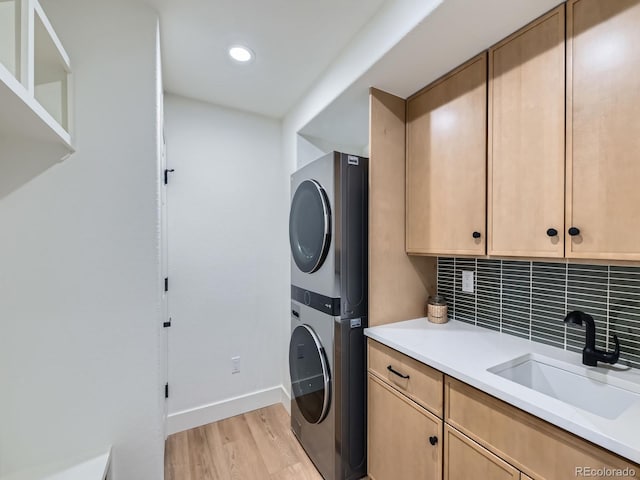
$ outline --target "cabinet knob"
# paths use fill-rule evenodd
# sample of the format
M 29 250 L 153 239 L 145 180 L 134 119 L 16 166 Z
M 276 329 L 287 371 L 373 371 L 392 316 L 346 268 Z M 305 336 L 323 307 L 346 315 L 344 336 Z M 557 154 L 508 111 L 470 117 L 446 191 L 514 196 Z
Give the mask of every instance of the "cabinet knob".
M 476 231 L 474 231 L 472 235 L 474 239 L 477 239 L 481 237 L 481 233 Z
M 553 228 L 549 228 L 546 232 L 546 234 L 550 237 L 554 237 L 558 235 L 558 231 L 557 230 Z
M 580 229 L 579 229 L 575 227 L 570 227 L 572 228 L 569 228 L 568 232 L 570 236 L 576 236 L 580 234 Z
M 435 446 L 437 444 L 438 440 L 437 436 L 430 436 L 429 439 L 430 444 Z

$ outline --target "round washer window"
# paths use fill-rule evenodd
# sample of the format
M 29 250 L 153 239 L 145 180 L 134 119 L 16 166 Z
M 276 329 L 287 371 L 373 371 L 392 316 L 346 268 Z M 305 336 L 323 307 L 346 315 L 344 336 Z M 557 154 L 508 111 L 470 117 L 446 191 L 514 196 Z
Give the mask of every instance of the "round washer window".
M 330 388 L 330 376 L 324 350 L 315 332 L 307 325 L 300 325 L 294 329 L 291 337 L 289 351 L 289 362 L 292 387 L 292 394 L 303 416 L 309 423 L 316 424 L 321 422 L 325 417 L 329 408 Z
M 325 191 L 316 180 L 305 180 L 298 187 L 292 199 L 289 222 L 289 234 L 291 250 L 294 261 L 300 270 L 306 273 L 313 273 L 321 267 L 327 254 L 331 239 L 331 212 Z

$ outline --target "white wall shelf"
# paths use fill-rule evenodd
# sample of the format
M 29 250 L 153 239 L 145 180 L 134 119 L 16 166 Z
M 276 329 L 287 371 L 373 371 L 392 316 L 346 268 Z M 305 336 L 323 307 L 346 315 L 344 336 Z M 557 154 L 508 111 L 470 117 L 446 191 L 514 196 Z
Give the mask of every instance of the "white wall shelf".
M 53 117 L 4 66 L 0 64 L 0 104 L 2 108 L 0 112 L 0 137 L 4 137 L 1 149 L 5 148 L 4 141 L 18 140 L 23 139 L 41 141 L 49 143 L 59 143 L 68 154 L 73 152 L 70 133 L 63 128 Z
M 0 122 L 0 164 L 5 171 L 8 163 L 34 161 L 38 167 L 9 168 L 9 177 L 15 177 L 0 181 L 0 198 L 21 183 L 31 174 L 37 174 L 55 162 L 63 160 L 74 152 L 71 130 L 70 60 L 51 24 L 37 0 L 0 0 L 0 22 L 6 26 L 14 26 L 13 31 L 0 36 Z
M 110 450 L 105 453 L 78 463 L 73 465 L 51 465 L 43 467 L 38 467 L 27 471 L 19 472 L 5 476 L 0 477 L 0 480 L 110 480 L 109 469 L 111 458 L 111 452 Z
M 13 75 L 17 76 L 19 66 L 18 62 L 19 56 L 18 48 L 19 44 L 18 40 L 19 24 L 19 0 L 0 0 L 0 64 L 3 64 Z

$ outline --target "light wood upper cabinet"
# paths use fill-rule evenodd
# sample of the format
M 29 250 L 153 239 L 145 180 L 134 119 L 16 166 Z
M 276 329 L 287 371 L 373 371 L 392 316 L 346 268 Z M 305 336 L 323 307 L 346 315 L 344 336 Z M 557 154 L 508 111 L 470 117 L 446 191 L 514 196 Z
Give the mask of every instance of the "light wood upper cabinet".
M 640 2 L 636 0 L 572 0 L 567 3 L 567 165 L 566 211 L 567 227 L 579 229 L 579 234 L 567 237 L 566 257 L 573 258 L 640 260 L 640 132 Z
M 562 5 L 535 21 L 489 50 L 489 121 L 488 144 L 488 254 L 506 256 L 549 257 L 563 257 L 564 251 L 565 66 L 565 7 Z
M 407 182 L 406 205 L 406 253 L 433 255 L 441 254 L 482 255 L 486 252 L 485 228 L 486 222 L 486 168 L 487 56 L 483 53 L 407 100 Z
M 369 327 L 424 315 L 425 299 L 436 290 L 436 258 L 408 256 L 405 250 L 405 198 L 406 100 L 373 88 L 370 90 L 369 187 L 369 297 Z
M 374 480 L 419 479 L 426 480 L 440 480 L 442 476 L 442 421 L 371 374 L 368 375 L 368 476 Z

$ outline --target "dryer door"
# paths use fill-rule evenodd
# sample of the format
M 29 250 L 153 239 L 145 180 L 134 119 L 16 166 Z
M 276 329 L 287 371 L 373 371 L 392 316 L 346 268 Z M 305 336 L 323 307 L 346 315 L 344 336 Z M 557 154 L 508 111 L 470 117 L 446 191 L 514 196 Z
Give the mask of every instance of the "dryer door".
M 313 273 L 321 267 L 327 255 L 331 239 L 331 212 L 327 196 L 321 185 L 316 180 L 305 180 L 298 187 L 292 199 L 289 223 L 289 233 L 291 250 L 294 261 L 300 270 L 305 273 Z
M 309 423 L 316 424 L 322 422 L 328 412 L 330 399 L 330 375 L 324 349 L 318 337 L 311 327 L 303 324 L 296 327 L 292 333 L 289 350 L 289 362 L 292 387 L 292 394 L 303 416 Z

